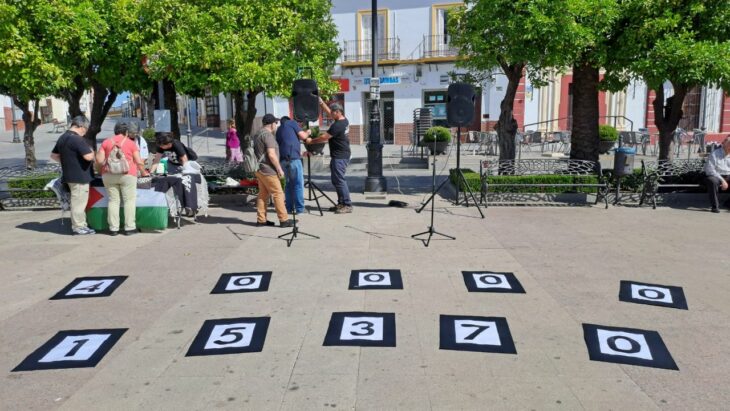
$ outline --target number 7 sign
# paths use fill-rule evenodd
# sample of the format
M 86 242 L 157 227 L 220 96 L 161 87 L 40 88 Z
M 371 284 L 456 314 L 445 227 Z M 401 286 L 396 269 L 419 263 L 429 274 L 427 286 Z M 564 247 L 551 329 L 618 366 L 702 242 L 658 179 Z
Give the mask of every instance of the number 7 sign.
M 516 354 L 516 350 L 506 319 L 502 317 L 486 317 L 464 316 L 440 315 L 440 349 L 451 350 L 486 352 Z

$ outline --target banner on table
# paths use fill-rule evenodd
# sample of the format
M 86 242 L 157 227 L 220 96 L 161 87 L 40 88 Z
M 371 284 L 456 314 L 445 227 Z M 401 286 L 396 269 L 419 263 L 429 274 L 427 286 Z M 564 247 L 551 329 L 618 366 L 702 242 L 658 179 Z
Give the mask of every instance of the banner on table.
M 149 189 L 137 189 L 136 208 L 136 220 L 137 228 L 158 230 L 167 228 L 168 222 L 168 207 L 164 193 Z M 89 190 L 89 198 L 86 210 L 88 226 L 96 230 L 103 230 L 108 229 L 107 215 L 108 209 L 108 195 L 105 187 L 96 187 L 92 186 Z M 120 212 L 120 222 L 124 222 L 124 210 L 122 205 Z

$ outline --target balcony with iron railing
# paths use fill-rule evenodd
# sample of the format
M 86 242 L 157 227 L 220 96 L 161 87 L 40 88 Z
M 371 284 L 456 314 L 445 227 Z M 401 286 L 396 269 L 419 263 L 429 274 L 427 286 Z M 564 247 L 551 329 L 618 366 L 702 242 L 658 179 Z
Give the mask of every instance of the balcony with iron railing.
M 446 35 L 425 35 L 421 44 L 421 59 L 426 60 L 432 59 L 435 60 L 455 60 L 458 54 L 458 49 L 450 44 L 450 36 Z
M 344 46 L 342 52 L 341 64 L 344 66 L 354 66 L 370 64 L 372 59 L 372 39 L 366 39 L 364 40 L 356 40 L 344 41 Z M 384 38 L 378 39 L 378 48 L 377 57 L 379 64 L 387 64 L 390 62 L 397 62 L 400 58 L 400 39 L 396 37 Z

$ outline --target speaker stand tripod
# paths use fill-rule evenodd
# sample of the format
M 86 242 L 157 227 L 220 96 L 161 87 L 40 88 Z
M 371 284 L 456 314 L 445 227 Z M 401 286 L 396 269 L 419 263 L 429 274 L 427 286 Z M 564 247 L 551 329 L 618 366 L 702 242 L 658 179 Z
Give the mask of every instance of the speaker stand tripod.
M 293 241 L 300 235 L 308 236 L 308 237 L 316 239 L 320 239 L 320 237 L 301 231 L 299 231 L 297 223 L 297 216 L 296 207 L 293 207 L 292 213 L 293 217 L 293 222 L 292 231 L 278 236 L 279 239 L 284 239 L 287 243 L 287 247 L 290 247 Z M 293 166 L 291 162 L 292 161 L 288 161 L 287 170 L 287 180 L 292 181 L 293 171 Z M 291 184 L 287 185 L 287 190 L 293 190 L 291 198 L 294 199 L 296 195 L 295 191 L 295 187 Z M 292 238 L 286 238 L 290 236 Z
M 307 155 L 307 178 L 304 187 L 308 189 L 308 196 L 307 200 L 311 201 L 312 200 L 316 201 L 317 208 L 321 216 L 324 216 L 319 200 L 322 196 L 332 203 L 333 207 L 337 204 L 318 187 L 311 179 L 311 158 L 312 154 L 308 152 Z
M 429 199 L 417 210 L 417 214 L 421 212 L 430 201 L 431 203 L 431 209 L 430 224 L 427 231 L 422 232 L 412 235 L 412 238 L 421 240 L 427 248 L 434 234 L 448 239 L 455 240 L 455 237 L 436 231 L 434 227 L 435 194 L 440 190 L 448 179 L 445 180 L 436 188 L 436 152 L 434 148 L 432 167 L 433 167 L 432 180 L 432 193 Z M 418 238 L 419 237 L 428 234 L 428 237 L 424 239 Z
M 457 153 L 456 176 L 457 181 L 456 188 L 456 198 L 454 202 L 455 205 L 461 205 L 460 196 L 461 191 L 460 186 L 464 186 L 464 203 L 466 207 L 469 207 L 469 196 L 470 196 L 475 206 L 484 220 L 485 216 L 481 209 L 471 188 L 467 183 L 466 179 L 460 167 L 460 155 L 461 141 L 460 136 L 461 128 L 460 125 L 457 129 Z

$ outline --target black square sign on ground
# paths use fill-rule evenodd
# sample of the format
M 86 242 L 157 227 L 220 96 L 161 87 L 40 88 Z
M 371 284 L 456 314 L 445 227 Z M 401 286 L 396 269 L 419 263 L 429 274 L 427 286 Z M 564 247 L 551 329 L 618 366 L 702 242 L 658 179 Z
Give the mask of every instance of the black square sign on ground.
M 68 330 L 60 331 L 48 341 L 23 360 L 12 372 L 38 370 L 95 367 L 128 329 L 98 329 L 96 330 Z
M 186 356 L 199 356 L 257 352 L 262 351 L 271 317 L 252 317 L 248 318 L 218 319 L 206 320 L 191 345 Z
M 620 286 L 619 301 L 651 305 L 687 310 L 687 303 L 682 287 L 673 286 L 650 284 L 631 281 L 621 281 Z
M 261 271 L 257 272 L 229 273 L 222 274 L 214 288 L 210 294 L 240 293 L 247 292 L 264 292 L 268 290 L 272 275 L 272 271 Z
M 69 284 L 51 298 L 49 300 L 101 297 L 106 297 L 111 295 L 127 278 L 127 276 L 104 276 L 102 277 L 80 277 L 75 279 Z
M 620 327 L 613 327 L 590 324 L 583 324 L 584 336 L 588 351 L 590 360 L 674 370 L 679 370 L 658 332 L 645 330 Z
M 355 312 L 339 312 L 332 315 L 323 345 L 326 346 L 354 346 L 377 347 L 396 347 L 396 339 L 395 313 Z
M 510 272 L 473 271 L 462 271 L 466 287 L 469 292 L 482 292 L 505 293 L 525 293 L 524 289 L 514 274 Z
M 400 270 L 396 269 L 363 269 L 361 270 L 352 270 L 350 278 L 349 287 L 350 290 L 357 290 L 390 289 L 403 289 L 402 279 Z
M 450 315 L 440 315 L 440 349 L 451 350 L 485 352 L 512 354 L 517 353 L 508 325 L 506 318 L 499 317 L 458 316 Z

